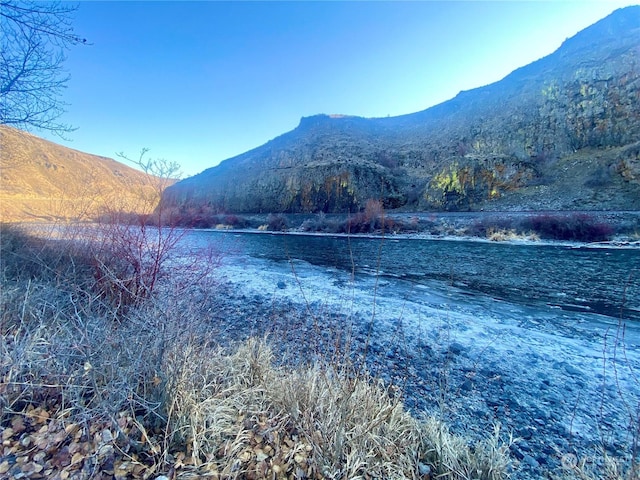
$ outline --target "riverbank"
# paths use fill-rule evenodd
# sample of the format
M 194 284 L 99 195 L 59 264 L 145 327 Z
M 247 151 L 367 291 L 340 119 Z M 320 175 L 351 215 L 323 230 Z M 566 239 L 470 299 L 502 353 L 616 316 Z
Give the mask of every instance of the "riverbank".
M 342 282 L 308 265 L 295 263 L 295 272 L 244 263 L 241 267 L 228 265 L 221 269 L 227 279 L 221 316 L 216 319 L 223 335 L 268 334 L 287 361 L 312 361 L 318 353 L 357 362 L 366 357 L 367 370 L 403 395 L 403 400 L 415 413 L 426 411 L 440 415 L 457 431 L 478 439 L 500 423 L 505 443 L 509 434 L 519 439 L 510 449 L 515 461 L 513 479 L 563 478 L 572 462 L 584 461 L 593 465 L 602 461 L 603 454 L 615 457 L 632 455 L 636 406 L 640 400 L 640 388 L 636 375 L 640 368 L 640 332 L 636 325 L 597 315 L 567 315 L 552 315 L 552 322 L 529 309 L 487 299 L 483 305 L 466 305 L 448 297 L 424 299 L 433 293 L 421 289 L 396 299 L 387 280 L 377 283 L 374 278 L 354 283 Z M 237 325 L 230 318 L 251 318 L 251 324 Z
M 273 214 L 265 215 L 219 215 L 207 222 L 202 219 L 197 220 L 196 228 L 250 233 L 261 232 L 318 235 L 330 235 L 368 238 L 373 237 L 406 238 L 508 242 L 535 242 L 574 246 L 590 245 L 607 247 L 636 248 L 640 247 L 640 212 L 467 212 L 445 213 L 391 213 L 379 211 L 371 214 L 359 213 L 354 216 L 342 215 L 301 215 Z
M 602 473 L 603 451 L 611 458 L 630 457 L 637 435 L 634 405 L 640 401 L 636 372 L 640 371 L 640 336 L 635 324 L 611 317 L 508 302 L 495 296 L 472 294 L 466 285 L 447 280 L 444 289 L 414 282 L 375 267 L 380 245 L 399 245 L 404 242 L 343 242 L 350 259 L 358 246 L 363 261 L 355 272 L 302 260 L 293 243 L 275 242 L 270 253 L 260 241 L 255 255 L 228 255 L 208 279 L 198 277 L 195 271 L 182 269 L 184 279 L 171 270 L 171 280 L 144 309 L 107 306 L 100 295 L 90 295 L 85 283 L 72 288 L 67 272 L 78 272 L 81 258 L 73 258 L 62 276 L 53 261 L 43 262 L 48 249 L 36 244 L 36 258 L 28 271 L 17 262 L 15 274 L 30 279 L 3 289 L 4 323 L 2 351 L 13 360 L 4 366 L 12 375 L 2 377 L 5 387 L 20 390 L 22 406 L 38 388 L 42 405 L 64 392 L 64 403 L 91 415 L 103 407 L 115 417 L 120 404 L 133 411 L 122 421 L 127 425 L 158 418 L 166 377 L 159 352 L 166 352 L 166 342 L 200 341 L 198 332 L 207 332 L 208 340 L 225 349 L 250 337 L 266 337 L 276 354 L 275 361 L 286 370 L 301 365 L 336 365 L 354 374 L 366 372 L 394 398 L 401 398 L 416 418 L 428 413 L 450 425 L 469 445 L 488 436 L 499 422 L 503 445 L 511 445 L 510 435 L 520 439 L 511 446 L 514 480 L 576 477 L 581 460 Z M 456 258 L 462 261 L 456 268 L 469 264 L 470 258 L 448 244 L 445 264 Z M 33 280 L 33 267 L 54 278 L 48 287 Z M 628 257 L 629 252 L 607 252 L 606 257 Z M 561 251 L 562 255 L 572 250 L 535 247 L 531 250 Z M 22 465 L 10 457 L 7 465 L 20 470 Z M 155 442 L 166 428 L 153 427 Z M 508 246 L 492 246 L 501 257 Z M 385 251 L 385 255 L 406 257 L 405 253 Z M 581 478 L 598 479 L 607 477 L 596 473 Z M 24 367 L 24 381 L 15 376 Z M 391 259 L 406 274 L 405 265 Z M 147 460 L 156 454 L 144 449 Z M 511 278 L 501 264 L 498 271 Z M 483 269 L 481 276 L 496 276 Z M 417 252 L 417 258 L 434 256 Z M 308 249 L 309 239 L 299 239 Z M 141 423 L 151 433 L 148 423 Z
M 221 231 L 231 233 L 259 233 L 360 238 L 387 238 L 455 241 L 453 240 L 525 244 L 556 245 L 580 248 L 640 248 L 640 211 L 605 211 L 443 212 L 385 212 L 381 209 L 371 214 L 361 212 L 353 215 L 337 214 L 199 214 L 195 213 L 168 218 L 166 228 L 180 228 L 207 231 Z M 77 237 L 84 230 L 100 223 L 45 223 L 31 222 L 17 225 L 33 234 L 45 238 L 66 237 Z M 134 219 L 133 225 L 140 225 L 140 219 Z
M 274 231 L 255 229 L 238 229 L 226 228 L 202 229 L 197 229 L 203 231 L 243 234 L 292 235 L 296 236 L 348 238 L 377 239 L 384 239 L 397 240 L 402 239 L 455 241 L 520 244 L 524 245 L 529 244 L 578 248 L 611 248 L 634 249 L 640 248 L 640 240 L 630 240 L 624 237 L 618 239 L 595 242 L 576 242 L 543 240 L 538 237 L 505 233 L 488 237 L 469 236 L 462 233 L 458 235 L 452 235 L 421 233 L 394 233 L 386 234 L 382 232 L 363 234 L 333 233 L 311 232 L 295 229 L 283 231 Z

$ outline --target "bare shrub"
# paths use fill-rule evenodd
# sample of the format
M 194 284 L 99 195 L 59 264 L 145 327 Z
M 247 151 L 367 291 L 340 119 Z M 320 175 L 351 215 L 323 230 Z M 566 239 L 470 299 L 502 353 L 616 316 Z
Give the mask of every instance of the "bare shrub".
M 592 172 L 584 183 L 586 187 L 597 189 L 609 186 L 612 182 L 614 177 L 615 171 L 615 166 L 606 166 L 602 165 Z
M 599 221 L 590 215 L 582 213 L 573 213 L 569 214 L 545 214 L 532 216 L 527 218 L 522 221 L 522 227 L 527 230 L 531 230 L 539 234 L 541 238 L 556 240 L 571 241 L 592 242 L 608 240 L 613 233 L 613 228 L 607 223 Z
M 309 232 L 337 233 L 344 229 L 344 227 L 339 220 L 333 218 L 329 218 L 323 213 L 319 213 L 313 218 L 305 220 L 300 227 L 302 231 Z
M 370 199 L 366 203 L 364 210 L 356 213 L 348 218 L 339 228 L 339 232 L 350 234 L 372 233 L 376 232 L 387 233 L 397 232 L 411 228 L 406 226 L 401 221 L 386 217 L 382 202 L 380 200 Z
M 165 382 L 162 367 L 166 352 L 171 344 L 189 341 L 203 334 L 205 317 L 193 310 L 204 300 L 202 290 L 211 288 L 210 284 L 192 285 L 178 275 L 172 282 L 157 287 L 163 295 L 148 299 L 125 312 L 104 302 L 100 293 L 96 292 L 89 272 L 77 283 L 78 275 L 65 278 L 49 276 L 49 269 L 42 268 L 46 276 L 10 277 L 5 267 L 0 292 L 0 359 L 0 402 L 3 418 L 22 411 L 29 406 L 49 402 L 85 419 L 114 419 L 117 412 L 127 409 L 150 420 L 164 422 L 160 409 L 163 397 L 160 386 Z M 70 255 L 68 262 L 83 272 L 91 258 Z M 185 277 L 207 279 L 209 268 L 207 263 L 201 268 L 207 273 L 200 275 L 196 269 L 183 272 Z M 64 249 L 66 243 L 56 243 L 55 247 Z
M 172 223 L 170 213 L 165 211 L 160 200 L 164 189 L 172 183 L 179 174 L 179 167 L 176 163 L 161 159 L 145 159 L 148 149 L 143 149 L 137 161 L 131 160 L 122 153 L 120 157 L 133 163 L 144 171 L 148 182 L 138 193 L 139 201 L 134 214 L 125 211 L 117 205 L 106 206 L 93 239 L 95 275 L 98 289 L 103 296 L 119 308 L 135 304 L 150 297 L 166 272 L 166 266 L 185 232 Z
M 288 227 L 288 223 L 286 218 L 282 215 L 276 214 L 269 214 L 267 218 L 267 230 L 272 231 L 276 231 L 280 232 L 282 231 L 286 231 Z
M 513 241 L 520 240 L 537 241 L 541 238 L 535 233 L 530 232 L 524 233 L 519 233 L 515 230 L 504 230 L 489 228 L 487 232 L 487 239 L 491 241 L 499 242 L 506 241 Z
M 482 217 L 474 221 L 466 228 L 465 233 L 468 235 L 482 237 L 489 237 L 491 231 L 503 231 L 514 230 L 515 227 L 513 219 L 506 217 L 491 216 L 489 217 Z
M 348 219 L 347 220 L 345 226 L 346 233 L 370 233 L 378 229 L 384 228 L 384 210 L 381 201 L 372 199 L 369 199 L 366 203 L 364 211 L 357 213 Z

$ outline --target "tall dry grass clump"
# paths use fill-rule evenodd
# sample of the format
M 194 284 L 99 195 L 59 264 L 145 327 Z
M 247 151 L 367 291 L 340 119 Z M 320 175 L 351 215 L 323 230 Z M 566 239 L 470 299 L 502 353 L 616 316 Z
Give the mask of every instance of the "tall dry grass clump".
M 416 419 L 405 410 L 401 401 L 390 396 L 384 387 L 365 375 L 352 375 L 347 371 L 321 364 L 293 369 L 273 366 L 273 355 L 266 342 L 252 338 L 230 353 L 204 345 L 179 345 L 170 353 L 166 366 L 170 380 L 167 385 L 168 427 L 173 442 L 192 456 L 191 471 L 227 478 L 301 478 L 346 479 L 368 478 L 403 479 L 431 478 L 496 480 L 506 478 L 509 462 L 507 445 L 499 443 L 497 431 L 485 441 L 470 447 L 464 438 L 451 434 L 442 422 L 434 418 Z

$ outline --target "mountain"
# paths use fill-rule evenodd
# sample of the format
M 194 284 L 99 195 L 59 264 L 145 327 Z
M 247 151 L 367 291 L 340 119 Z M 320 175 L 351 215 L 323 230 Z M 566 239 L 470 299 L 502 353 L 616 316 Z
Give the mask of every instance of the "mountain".
M 319 115 L 303 118 L 297 128 L 257 148 L 237 156 L 165 190 L 164 203 L 178 208 L 203 207 L 226 212 L 345 212 L 360 209 L 369 198 L 382 199 L 385 207 L 419 211 L 444 210 L 640 209 L 640 5 L 620 9 L 565 41 L 556 52 L 513 72 L 499 82 L 457 94 L 455 98 L 421 112 L 391 118 L 368 118 L 340 115 Z
M 142 172 L 108 158 L 88 154 L 64 147 L 17 129 L 0 125 L 0 222 L 13 222 L 46 221 L 78 219 L 90 219 L 105 212 L 106 209 L 138 212 L 145 207 L 143 200 L 153 193 L 150 177 Z

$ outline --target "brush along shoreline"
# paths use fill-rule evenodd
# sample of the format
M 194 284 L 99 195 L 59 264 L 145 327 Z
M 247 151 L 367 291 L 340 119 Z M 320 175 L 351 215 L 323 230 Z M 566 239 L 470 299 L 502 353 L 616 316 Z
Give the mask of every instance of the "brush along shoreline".
M 216 215 L 208 220 L 204 218 L 191 219 L 194 223 L 186 223 L 198 229 L 235 232 L 304 235 L 326 235 L 339 237 L 372 238 L 382 237 L 416 239 L 482 241 L 517 243 L 530 243 L 592 248 L 640 248 L 640 212 L 634 211 L 607 212 L 601 211 L 505 212 L 413 213 L 387 213 L 382 211 L 368 215 L 362 212 L 354 215 L 322 214 L 309 215 L 293 214 Z

